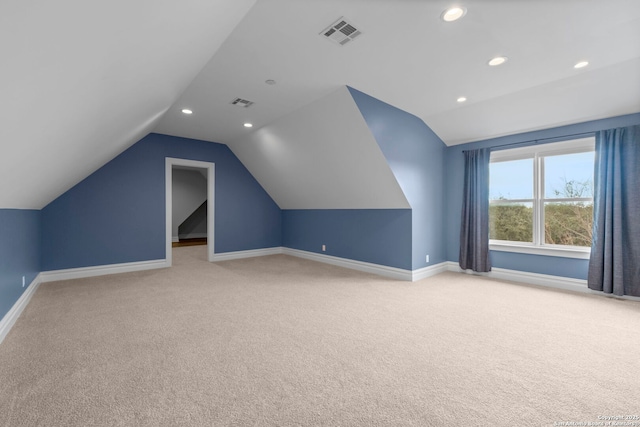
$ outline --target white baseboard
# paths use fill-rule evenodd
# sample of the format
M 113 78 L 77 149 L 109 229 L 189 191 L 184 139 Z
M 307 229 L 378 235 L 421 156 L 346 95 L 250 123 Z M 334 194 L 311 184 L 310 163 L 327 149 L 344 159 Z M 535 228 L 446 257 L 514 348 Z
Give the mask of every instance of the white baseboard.
M 48 282 L 98 276 L 139 271 L 170 267 L 164 259 L 159 260 L 155 260 L 116 264 L 77 268 L 47 271 L 40 273 L 40 278 L 41 282 Z
M 579 292 L 586 293 L 590 293 L 591 290 L 587 287 L 587 280 L 579 279 L 550 275 L 537 273 L 533 273 L 494 267 L 490 272 L 482 273 L 462 270 L 456 262 L 447 261 L 448 270 L 451 271 L 479 275 L 496 279 L 523 283 Z
M 413 271 L 371 263 L 359 261 L 338 257 L 295 249 L 283 247 L 275 247 L 271 248 L 214 254 L 214 262 L 260 256 L 279 254 L 283 254 L 297 257 L 328 264 L 370 273 L 405 281 L 414 281 L 429 277 L 442 272 L 447 271 L 447 264 L 443 263 Z
M 327 255 L 295 249 L 287 248 L 282 248 L 282 254 L 289 255 L 342 267 L 379 275 L 399 280 L 408 281 L 412 281 L 412 271 L 398 268 L 354 260 Z
M 12 307 L 4 316 L 0 321 L 0 344 L 3 341 L 25 308 L 41 282 L 39 274 L 30 284 Z
M 249 250 L 215 254 L 214 261 L 222 261 L 268 255 L 283 254 L 378 275 L 404 281 L 417 281 L 448 271 L 479 275 L 496 279 L 578 292 L 617 298 L 640 301 L 640 297 L 625 296 L 621 297 L 591 290 L 587 286 L 586 280 L 499 268 L 492 268 L 492 272 L 482 273 L 462 270 L 456 262 L 448 261 L 418 269 L 413 271 L 371 263 L 359 261 L 301 250 L 283 247 L 274 247 L 263 249 Z
M 231 260 L 254 257 L 281 254 L 282 254 L 283 247 L 273 247 L 271 248 L 257 249 L 251 250 L 247 250 L 230 252 L 218 253 L 214 254 L 214 262 Z
M 172 236 L 171 241 L 174 242 L 179 242 L 179 236 Z
M 640 301 L 640 297 L 629 296 L 627 295 L 620 296 L 593 290 L 587 287 L 587 280 L 535 273 L 526 272 L 501 268 L 492 268 L 492 272 L 484 273 L 473 272 L 470 270 L 462 270 L 456 262 L 447 261 L 448 271 L 459 272 L 469 274 L 480 275 L 501 280 L 509 281 L 571 291 L 612 298 L 636 301 Z
M 449 271 L 447 262 L 441 262 L 441 263 L 430 266 L 425 267 L 417 270 L 413 270 L 412 275 L 412 281 L 416 281 L 439 274 L 446 271 Z

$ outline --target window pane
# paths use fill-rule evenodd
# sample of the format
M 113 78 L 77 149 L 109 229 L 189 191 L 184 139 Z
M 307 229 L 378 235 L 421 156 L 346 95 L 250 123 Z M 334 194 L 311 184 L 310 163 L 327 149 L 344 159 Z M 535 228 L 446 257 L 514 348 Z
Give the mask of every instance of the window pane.
M 503 240 L 522 242 L 533 242 L 533 212 L 532 203 L 509 203 L 505 204 L 491 204 L 489 209 L 490 213 L 490 239 Z
M 553 156 L 544 157 L 545 183 L 545 198 L 574 198 L 593 197 L 594 152 L 581 153 Z
M 494 162 L 490 164 L 490 200 L 521 199 L 533 199 L 533 159 L 523 159 L 514 161 Z
M 593 206 L 593 202 L 549 202 L 544 205 L 545 211 L 545 243 L 550 244 L 581 246 L 591 246 L 592 232 Z

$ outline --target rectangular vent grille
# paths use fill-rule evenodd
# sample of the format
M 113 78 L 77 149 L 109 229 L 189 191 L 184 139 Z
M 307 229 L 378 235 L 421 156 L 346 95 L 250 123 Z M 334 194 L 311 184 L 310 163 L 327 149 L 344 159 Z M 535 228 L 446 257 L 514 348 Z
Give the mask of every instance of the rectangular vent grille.
M 332 24 L 319 33 L 326 38 L 334 42 L 343 46 L 353 40 L 361 34 L 361 31 L 351 22 L 342 16 Z
M 247 108 L 254 104 L 254 102 L 244 99 L 240 98 L 236 98 L 230 102 L 232 103 L 230 104 L 245 108 Z

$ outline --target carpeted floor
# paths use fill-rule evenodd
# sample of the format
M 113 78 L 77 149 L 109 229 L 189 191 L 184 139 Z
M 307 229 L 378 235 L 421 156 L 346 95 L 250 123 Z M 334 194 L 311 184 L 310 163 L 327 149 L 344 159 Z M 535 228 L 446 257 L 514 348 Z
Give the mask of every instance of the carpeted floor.
M 640 303 L 516 285 L 463 274 L 446 273 L 414 283 L 401 282 L 282 255 L 207 264 L 205 246 L 174 248 L 174 268 L 43 284 L 0 347 L 0 426 L 554 426 L 564 422 L 583 423 L 603 421 L 597 417 L 640 414 Z

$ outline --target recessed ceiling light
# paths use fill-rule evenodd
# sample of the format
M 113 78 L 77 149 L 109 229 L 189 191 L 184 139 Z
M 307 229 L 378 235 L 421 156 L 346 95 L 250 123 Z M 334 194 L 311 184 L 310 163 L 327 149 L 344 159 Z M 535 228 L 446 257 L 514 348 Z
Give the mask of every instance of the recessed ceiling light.
M 467 99 L 466 97 L 459 97 L 457 100 L 458 103 L 462 103 L 468 100 Z
M 253 127 L 253 124 L 249 123 L 244 123 L 244 127 L 249 128 Z
M 184 108 L 186 109 L 182 109 L 182 113 L 189 115 L 193 113 L 193 111 L 189 109 Z
M 275 85 L 276 83 L 276 81 L 272 79 L 269 79 L 265 81 L 266 84 L 271 85 Z
M 574 68 L 578 69 L 583 68 L 589 65 L 589 62 L 587 61 L 580 61 L 574 65 Z
M 497 57 L 495 57 L 488 62 L 488 65 L 491 66 L 497 66 L 502 64 L 506 62 L 508 58 L 507 57 L 499 56 Z
M 466 14 L 466 8 L 459 6 L 454 6 L 444 11 L 441 15 L 441 19 L 447 22 L 452 22 L 458 20 Z

